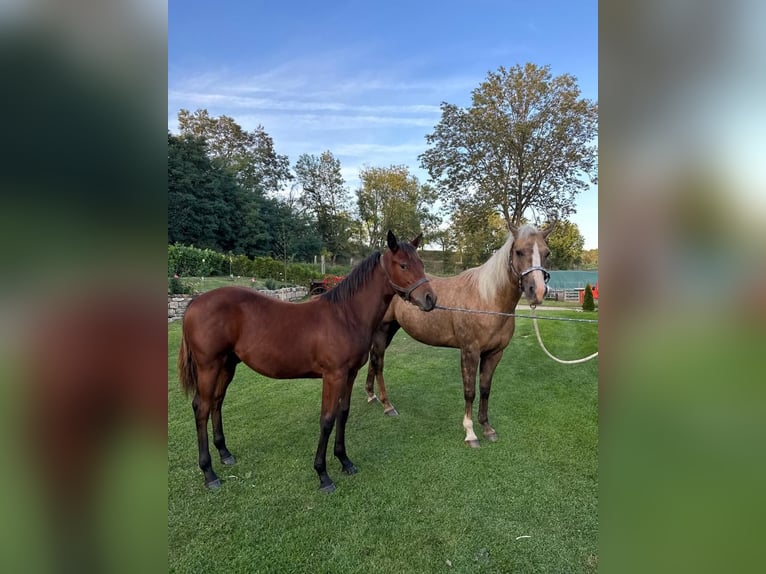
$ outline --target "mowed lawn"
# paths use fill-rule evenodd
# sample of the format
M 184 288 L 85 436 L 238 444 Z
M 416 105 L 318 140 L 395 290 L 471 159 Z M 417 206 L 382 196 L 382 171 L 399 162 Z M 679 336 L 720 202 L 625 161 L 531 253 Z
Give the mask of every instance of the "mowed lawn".
M 462 419 L 464 404 L 458 350 L 427 347 L 400 331 L 387 352 L 385 374 L 390 398 L 401 416 L 385 417 L 379 404 L 368 405 L 364 388 L 366 365 L 355 383 L 347 432 L 347 452 L 360 471 L 354 476 L 344 475 L 328 447 L 328 469 L 338 488 L 333 495 L 320 493 L 313 462 L 319 431 L 321 380 L 269 380 L 240 365 L 226 397 L 223 412 L 227 444 L 239 462 L 232 467 L 223 467 L 210 439 L 213 464 L 224 484 L 219 491 L 206 492 L 197 462 L 197 442 L 190 400 L 180 391 L 175 367 L 181 332 L 180 321 L 168 325 L 168 559 L 170 572 L 368 572 L 595 572 L 598 567 L 598 479 L 597 360 L 565 367 L 548 359 L 539 348 L 529 319 L 518 319 L 516 332 L 495 374 L 489 409 L 490 421 L 499 434 L 498 443 L 484 441 L 475 416 L 474 423 L 482 445 L 478 450 L 465 446 Z M 548 349 L 566 359 L 583 357 L 597 349 L 597 324 L 540 321 L 541 332 Z M 596 319 L 598 313 L 538 312 L 542 314 Z

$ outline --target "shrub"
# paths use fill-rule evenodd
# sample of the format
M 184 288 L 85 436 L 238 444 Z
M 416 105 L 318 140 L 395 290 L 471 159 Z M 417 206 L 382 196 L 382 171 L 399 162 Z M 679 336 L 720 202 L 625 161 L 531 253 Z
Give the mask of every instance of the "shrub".
M 585 311 L 595 311 L 595 306 L 594 299 L 591 286 L 588 284 L 586 284 L 585 292 L 584 292 L 582 309 Z
M 175 276 L 169 279 L 168 290 L 168 294 L 173 295 L 177 295 L 190 294 L 192 290 L 191 286 L 182 281 L 179 277 Z

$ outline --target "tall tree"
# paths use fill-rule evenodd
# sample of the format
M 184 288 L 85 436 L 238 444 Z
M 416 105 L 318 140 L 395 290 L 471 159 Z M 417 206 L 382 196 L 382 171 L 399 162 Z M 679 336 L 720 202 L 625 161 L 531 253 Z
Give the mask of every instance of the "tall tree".
M 298 202 L 316 218 L 318 232 L 327 250 L 332 254 L 333 263 L 338 254 L 347 251 L 351 219 L 348 213 L 349 193 L 345 186 L 345 182 L 341 174 L 340 163 L 330 151 L 324 151 L 319 156 L 303 154 L 299 157 L 294 167 L 297 182 L 303 191 Z
M 234 175 L 242 188 L 251 192 L 266 194 L 277 192 L 292 178 L 288 157 L 276 153 L 272 139 L 260 124 L 251 132 L 246 131 L 231 117 L 224 115 L 217 117 L 210 115 L 206 109 L 198 109 L 194 114 L 182 108 L 177 115 L 181 134 L 198 136 L 206 141 L 210 157 L 214 162 L 228 170 Z
M 168 243 L 194 244 L 199 247 L 227 251 L 231 250 L 240 252 L 237 233 L 242 224 L 242 211 L 244 197 L 235 180 L 229 173 L 212 164 L 207 154 L 206 141 L 194 136 L 175 136 L 168 133 Z
M 547 243 L 551 253 L 548 260 L 548 264 L 551 268 L 563 270 L 571 269 L 578 265 L 582 262 L 582 254 L 584 243 L 584 238 L 581 234 L 576 224 L 563 220 L 556 221 L 555 227 L 547 239 Z
M 434 188 L 425 184 L 421 184 L 415 176 L 411 174 L 406 166 L 393 166 L 387 168 L 373 167 L 365 167 L 360 170 L 361 187 L 356 192 L 358 210 L 361 222 L 365 228 L 372 249 L 381 248 L 385 243 L 387 229 L 395 229 L 396 233 L 408 237 L 414 237 L 423 232 L 426 236 L 436 230 L 439 220 L 429 209 L 437 197 Z
M 596 182 L 597 162 L 596 138 L 598 105 L 582 97 L 575 78 L 568 74 L 552 77 L 549 66 L 524 65 L 489 73 L 486 80 L 472 92 L 472 105 L 465 109 L 445 102 L 441 104 L 442 116 L 433 133 L 425 136 L 430 148 L 419 157 L 421 164 L 448 199 L 453 210 L 473 204 L 499 212 L 507 226 L 520 224 L 530 212 L 544 219 L 562 218 L 574 212 L 575 195 L 588 187 L 587 179 Z

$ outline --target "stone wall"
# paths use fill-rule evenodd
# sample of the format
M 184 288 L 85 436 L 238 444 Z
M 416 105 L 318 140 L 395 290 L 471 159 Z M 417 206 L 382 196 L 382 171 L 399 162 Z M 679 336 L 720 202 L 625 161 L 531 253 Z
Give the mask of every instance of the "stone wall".
M 168 295 L 168 322 L 182 318 L 185 311 L 192 297 L 185 295 Z M 260 293 L 286 301 L 293 301 L 302 299 L 307 296 L 308 290 L 303 287 L 291 287 L 271 291 L 269 290 L 259 290 Z

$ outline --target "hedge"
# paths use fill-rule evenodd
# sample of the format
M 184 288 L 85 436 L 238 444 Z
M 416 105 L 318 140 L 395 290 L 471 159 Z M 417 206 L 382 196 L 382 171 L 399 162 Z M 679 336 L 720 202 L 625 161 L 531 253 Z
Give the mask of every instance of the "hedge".
M 284 278 L 285 268 L 284 262 L 268 257 L 260 257 L 250 258 L 244 255 L 226 255 L 207 249 L 202 249 L 178 244 L 168 245 L 168 276 L 172 278 L 176 274 L 182 277 L 203 277 L 232 275 L 243 277 L 255 277 L 261 279 L 271 278 L 276 280 L 299 285 L 307 285 L 311 279 L 318 279 L 323 277 L 319 269 L 309 263 L 287 263 L 287 278 Z

